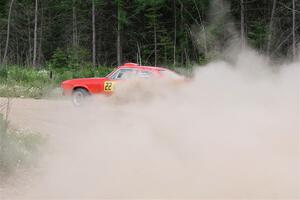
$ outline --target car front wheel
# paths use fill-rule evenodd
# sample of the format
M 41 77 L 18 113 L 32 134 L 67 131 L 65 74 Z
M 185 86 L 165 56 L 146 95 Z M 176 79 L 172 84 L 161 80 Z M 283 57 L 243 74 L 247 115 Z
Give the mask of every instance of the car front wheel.
M 86 98 L 89 94 L 89 93 L 86 89 L 80 88 L 76 89 L 75 89 L 72 96 L 72 101 L 75 106 L 81 106 L 83 105 L 85 100 L 86 100 Z

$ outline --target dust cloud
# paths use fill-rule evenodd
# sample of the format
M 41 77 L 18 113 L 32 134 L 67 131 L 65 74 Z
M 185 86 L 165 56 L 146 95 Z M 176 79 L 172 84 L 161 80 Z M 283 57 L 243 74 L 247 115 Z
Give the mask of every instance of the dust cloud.
M 136 82 L 119 89 L 116 95 L 109 98 L 95 97 L 85 106 L 79 109 L 66 105 L 65 101 L 51 102 L 57 105 L 55 112 L 51 112 L 51 125 L 48 130 L 50 134 L 49 146 L 37 168 L 25 180 L 27 186 L 19 189 L 10 198 L 64 199 L 111 198 L 197 198 L 201 199 L 210 198 L 299 199 L 299 161 L 300 79 L 299 62 L 278 66 L 268 66 L 266 59 L 250 51 L 238 54 L 233 65 L 222 61 L 211 63 L 204 67 L 195 67 L 194 77 L 190 82 L 176 86 L 157 81 L 149 81 L 141 85 Z

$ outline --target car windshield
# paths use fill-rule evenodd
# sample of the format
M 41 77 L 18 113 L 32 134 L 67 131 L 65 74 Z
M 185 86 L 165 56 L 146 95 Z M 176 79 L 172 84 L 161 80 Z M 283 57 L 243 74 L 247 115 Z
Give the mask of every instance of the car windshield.
M 125 79 L 142 78 L 149 78 L 153 76 L 153 73 L 151 71 L 145 70 L 140 70 L 132 68 L 122 68 L 124 69 L 119 69 L 113 72 L 107 76 L 108 78 L 113 79 L 120 79 L 118 80 Z

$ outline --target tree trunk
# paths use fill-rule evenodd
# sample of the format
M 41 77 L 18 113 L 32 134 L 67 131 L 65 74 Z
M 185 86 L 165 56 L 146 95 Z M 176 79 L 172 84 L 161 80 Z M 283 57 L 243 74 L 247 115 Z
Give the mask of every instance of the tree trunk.
M 141 52 L 139 42 L 137 42 L 137 47 L 138 51 L 137 55 L 138 53 L 138 58 L 137 61 L 138 59 L 138 64 L 141 65 L 142 65 L 142 64 Z
M 11 0 L 11 1 L 9 9 L 8 17 L 7 28 L 6 42 L 5 49 L 3 59 L 3 63 L 6 63 L 6 59 L 7 55 L 9 42 L 10 32 L 10 28 L 11 12 L 12 8 L 14 1 L 15 0 Z
M 118 66 L 122 65 L 121 64 L 121 40 L 120 36 L 121 38 L 120 34 L 120 30 L 118 27 L 117 36 L 117 58 Z M 118 26 L 119 28 L 119 25 Z
M 92 39 L 93 37 L 92 42 L 92 48 L 93 53 L 92 57 L 93 57 L 92 59 L 93 63 L 93 67 L 96 67 L 96 37 L 95 22 L 95 0 L 92 0 L 92 30 L 93 34 Z
M 122 0 L 118 0 L 118 12 L 117 10 L 118 14 L 118 15 L 117 19 L 118 17 L 117 21 L 118 19 L 117 26 L 117 58 L 118 66 L 122 65 L 121 64 L 122 57 L 121 53 L 122 55 L 121 38 L 121 3 L 120 1 Z
M 16 46 L 16 49 L 14 61 L 18 64 L 16 65 L 20 65 L 21 63 L 21 61 L 19 51 L 19 41 L 20 40 L 16 39 L 16 45 L 13 46 Z
M 180 6 L 180 26 L 181 34 L 183 31 L 183 34 L 185 30 L 184 29 L 184 21 L 183 10 L 184 6 L 183 8 L 183 4 L 181 1 Z M 181 54 L 181 63 L 183 66 L 184 62 L 184 53 L 183 49 L 185 48 L 182 41 L 181 42 L 180 48 Z
M 78 38 L 77 23 L 76 9 L 74 0 L 73 1 L 72 16 L 72 30 L 73 28 L 72 33 L 72 45 L 73 47 L 78 46 Z
M 293 45 L 292 49 L 293 47 L 293 59 L 297 58 L 296 57 L 296 35 L 295 31 L 296 27 L 296 24 L 295 19 L 296 21 L 295 14 L 295 8 L 296 10 L 295 5 L 295 0 L 292 0 L 293 5 L 292 9 L 293 7 L 293 15 L 292 20 L 293 18 L 292 22 L 293 20 L 292 24 L 293 22 L 293 29 L 292 27 L 293 31 L 292 29 L 293 33 L 292 31 L 293 38 L 293 42 L 292 47 Z
M 31 33 L 31 29 L 30 24 L 31 26 L 30 20 L 30 16 L 28 12 L 28 16 L 27 20 L 28 26 L 27 24 L 28 28 L 28 52 L 27 65 L 31 65 L 32 59 L 32 48 Z
M 41 7 L 40 11 L 41 10 L 40 25 L 40 35 L 39 40 L 38 55 L 38 63 L 41 64 L 42 62 L 42 58 L 43 54 L 42 50 L 43 34 L 43 22 L 44 18 L 42 6 Z
M 267 54 L 270 55 L 270 49 L 272 38 L 273 21 L 276 9 L 277 1 L 278 0 L 273 0 L 273 4 L 272 8 L 270 21 L 269 26 L 269 32 L 267 46 Z
M 173 59 L 173 65 L 176 66 L 176 52 L 177 40 L 176 42 L 177 36 L 177 13 L 176 4 L 176 0 L 173 0 L 174 12 L 174 44 Z
M 37 65 L 36 61 L 37 59 L 37 32 L 38 16 L 38 0 L 35 0 L 35 19 L 34 24 L 35 22 L 34 35 L 34 42 L 33 57 L 33 67 L 36 67 Z
M 153 26 L 154 30 L 153 29 L 154 33 L 154 47 L 155 61 L 155 65 L 153 66 L 157 66 L 157 34 L 156 19 L 156 15 L 154 18 L 154 28 Z
M 204 55 L 206 59 L 208 53 L 207 46 L 207 39 L 206 30 L 203 20 L 202 22 L 202 18 L 200 12 L 200 11 L 196 2 L 196 0 L 194 0 L 194 4 L 196 8 L 198 15 L 199 20 L 202 28 L 203 33 L 203 37 L 204 41 L 203 40 L 204 44 Z
M 245 47 L 245 22 L 244 7 L 244 0 L 241 0 L 240 4 L 241 8 L 241 28 L 240 26 L 241 30 L 241 46 L 243 50 Z

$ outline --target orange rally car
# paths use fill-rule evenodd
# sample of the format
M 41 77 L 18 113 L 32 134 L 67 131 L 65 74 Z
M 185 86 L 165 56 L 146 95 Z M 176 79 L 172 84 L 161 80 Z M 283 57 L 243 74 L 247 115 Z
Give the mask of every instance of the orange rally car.
M 141 66 L 137 64 L 133 63 L 127 63 L 118 67 L 113 71 L 105 77 L 99 78 L 89 78 L 73 79 L 62 82 L 61 87 L 63 90 L 64 95 L 72 96 L 72 100 L 75 106 L 80 106 L 83 102 L 86 96 L 97 94 L 102 94 L 109 95 L 113 93 L 115 88 L 115 84 L 134 78 L 138 78 L 145 79 L 153 77 L 162 78 L 166 78 L 171 79 L 177 81 L 181 81 L 186 79 L 177 73 L 173 71 L 166 68 L 161 67 L 145 66 Z

